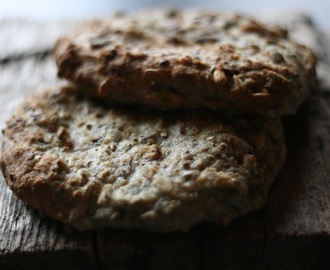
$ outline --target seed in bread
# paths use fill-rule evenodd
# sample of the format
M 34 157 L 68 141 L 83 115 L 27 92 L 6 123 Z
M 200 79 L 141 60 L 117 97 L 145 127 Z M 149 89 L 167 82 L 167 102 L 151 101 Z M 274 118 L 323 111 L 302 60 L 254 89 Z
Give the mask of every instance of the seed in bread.
M 138 107 L 134 108 L 106 106 L 77 95 L 75 90 L 66 89 L 49 91 L 27 98 L 9 120 L 3 132 L 4 138 L 0 166 L 9 186 L 17 196 L 42 213 L 72 225 L 82 230 L 112 226 L 124 228 L 138 228 L 156 231 L 186 230 L 199 222 L 212 222 L 226 225 L 233 219 L 260 208 L 265 202 L 268 190 L 283 162 L 285 153 L 285 145 L 280 119 L 248 118 L 234 118 L 227 122 L 220 113 L 213 113 L 200 110 L 192 111 L 161 112 Z
M 290 40 L 284 30 L 274 27 L 266 26 L 248 17 L 241 15 L 217 12 L 187 11 L 157 11 L 153 10 L 127 15 L 116 16 L 108 20 L 87 22 L 76 32 L 59 40 L 56 45 L 54 52 L 59 71 L 59 76 L 70 80 L 92 95 L 99 95 L 113 101 L 131 104 L 145 104 L 152 107 L 165 110 L 184 107 L 202 107 L 226 110 L 242 113 L 277 116 L 294 112 L 308 95 L 315 79 L 315 57 L 309 49 Z

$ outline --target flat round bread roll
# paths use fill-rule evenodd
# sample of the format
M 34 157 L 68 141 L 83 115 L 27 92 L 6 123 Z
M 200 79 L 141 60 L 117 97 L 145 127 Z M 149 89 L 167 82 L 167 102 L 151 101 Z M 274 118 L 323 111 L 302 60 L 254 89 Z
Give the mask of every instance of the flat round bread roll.
M 59 40 L 54 50 L 59 76 L 67 79 L 80 86 L 79 89 L 93 95 L 98 95 L 113 101 L 129 104 L 144 104 L 154 108 L 166 110 L 185 107 L 204 107 L 216 110 L 227 110 L 238 113 L 276 116 L 294 112 L 308 95 L 315 80 L 315 57 L 309 49 L 290 40 L 284 30 L 264 25 L 246 16 L 219 12 L 185 11 L 157 11 L 153 10 L 127 15 L 115 16 L 111 19 L 86 23 L 78 30 L 70 35 Z
M 164 112 L 138 107 L 132 107 L 105 105 L 99 100 L 91 100 L 76 94 L 76 89 L 65 88 L 46 91 L 26 99 L 9 120 L 3 132 L 3 145 L 0 165 L 8 185 L 18 197 L 44 214 L 83 230 L 112 226 L 123 228 L 138 228 L 155 231 L 187 230 L 197 223 L 210 222 L 226 225 L 233 219 L 264 206 L 268 190 L 283 163 L 285 154 L 285 146 L 281 122 L 279 118 L 271 119 L 242 117 L 225 120 L 221 114 L 199 110 Z

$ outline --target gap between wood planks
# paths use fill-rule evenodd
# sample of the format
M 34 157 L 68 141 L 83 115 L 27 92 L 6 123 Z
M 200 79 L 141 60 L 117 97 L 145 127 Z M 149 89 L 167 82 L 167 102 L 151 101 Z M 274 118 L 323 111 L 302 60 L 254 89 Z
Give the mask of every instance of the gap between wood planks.
M 52 49 L 50 48 L 42 50 L 32 50 L 19 53 L 10 54 L 6 56 L 0 58 L 0 64 L 5 64 L 11 61 L 22 61 L 23 59 L 30 58 L 36 58 L 41 59 L 50 56 Z

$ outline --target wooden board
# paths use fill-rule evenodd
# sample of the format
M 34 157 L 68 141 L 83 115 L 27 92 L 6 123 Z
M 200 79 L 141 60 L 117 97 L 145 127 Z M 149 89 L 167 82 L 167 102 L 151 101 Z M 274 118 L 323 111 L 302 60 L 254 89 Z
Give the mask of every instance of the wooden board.
M 295 38 L 313 47 L 319 58 L 318 72 L 321 78 L 320 89 L 312 100 L 301 108 L 296 115 L 284 118 L 288 149 L 287 161 L 281 174 L 270 191 L 268 203 L 265 208 L 235 221 L 227 228 L 206 224 L 197 226 L 187 233 L 177 233 L 162 234 L 131 230 L 108 229 L 82 233 L 48 218 L 43 217 L 16 199 L 0 176 L 0 269 L 327 269 L 330 264 L 330 136 L 330 58 L 329 39 L 312 25 L 308 17 L 296 14 L 289 16 L 282 16 L 280 22 L 289 28 L 290 34 Z M 5 121 L 23 97 L 35 91 L 65 83 L 56 79 L 56 69 L 50 53 L 55 39 L 73 27 L 76 23 L 68 22 L 45 24 L 12 20 L 0 22 L 2 50 L 0 56 L 0 128 L 4 127 Z M 278 16 L 267 16 L 267 20 L 276 20 Z

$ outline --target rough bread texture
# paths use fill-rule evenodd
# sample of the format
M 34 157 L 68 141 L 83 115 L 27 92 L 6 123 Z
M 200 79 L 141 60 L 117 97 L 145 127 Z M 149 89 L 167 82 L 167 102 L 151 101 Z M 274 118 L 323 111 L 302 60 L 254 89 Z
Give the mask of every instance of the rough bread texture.
M 1 169 L 9 186 L 18 197 L 45 214 L 83 230 L 108 226 L 127 228 L 139 228 L 157 231 L 186 230 L 195 224 L 205 221 L 226 225 L 233 219 L 243 215 L 252 210 L 259 209 L 265 202 L 268 190 L 283 162 L 285 154 L 285 147 L 281 123 L 280 119 L 266 120 L 262 118 L 232 118 L 230 124 L 222 119 L 222 115 L 203 111 L 180 111 L 165 113 L 140 108 L 108 107 L 76 95 L 75 90 L 67 88 L 45 92 L 26 99 L 8 122 L 3 132 L 4 136 L 1 161 Z
M 186 107 L 205 107 L 216 110 L 220 109 L 243 113 L 276 116 L 294 112 L 309 93 L 315 79 L 315 57 L 309 49 L 290 40 L 284 30 L 274 27 L 266 26 L 250 18 L 241 15 L 217 12 L 187 11 L 157 11 L 153 10 L 130 15 L 118 15 L 106 21 L 93 21 L 85 24 L 72 35 L 64 37 L 57 42 L 54 51 L 60 77 L 64 77 L 81 86 L 80 88 L 93 95 L 99 95 L 113 101 L 131 104 L 143 104 L 160 109 L 168 109 Z

